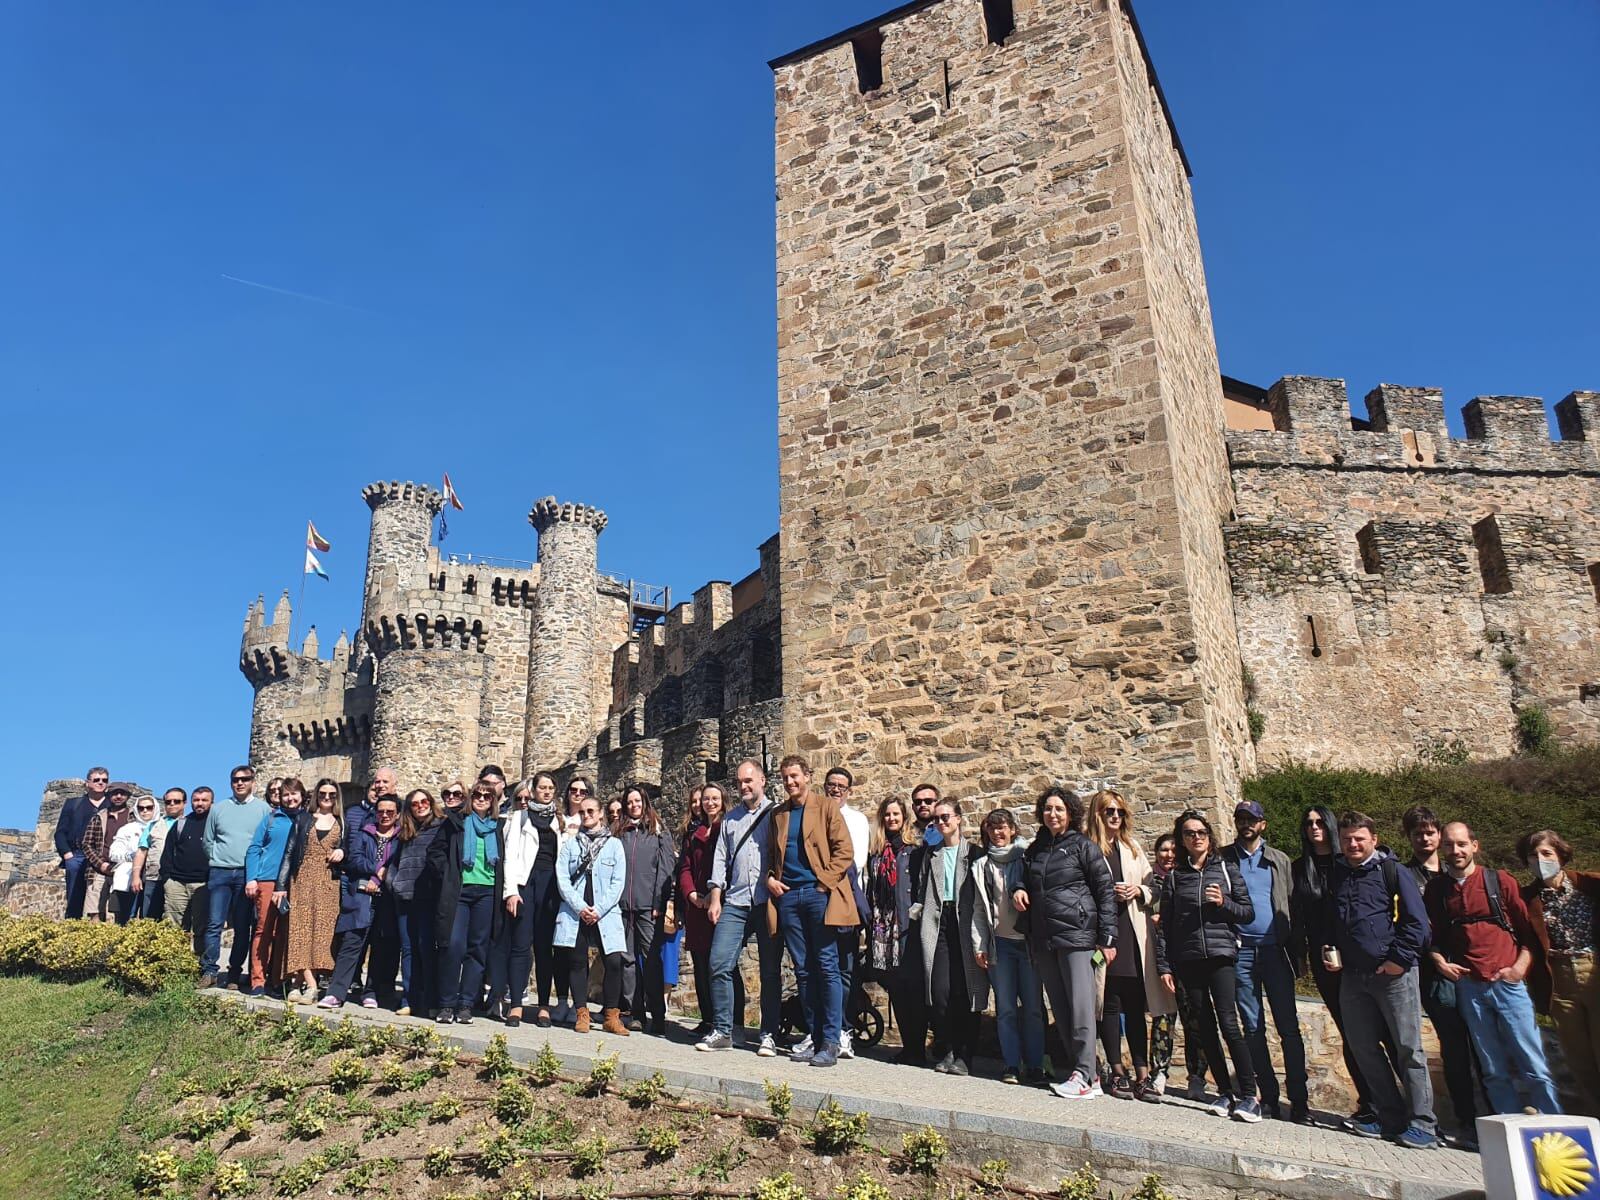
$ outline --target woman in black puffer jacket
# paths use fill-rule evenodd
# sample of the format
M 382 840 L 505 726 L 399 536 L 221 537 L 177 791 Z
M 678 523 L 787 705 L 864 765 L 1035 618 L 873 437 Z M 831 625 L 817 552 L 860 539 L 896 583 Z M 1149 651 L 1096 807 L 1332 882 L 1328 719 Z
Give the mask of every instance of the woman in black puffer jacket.
M 1096 992 L 1094 954 L 1099 949 L 1108 963 L 1114 958 L 1117 920 L 1113 880 L 1103 852 L 1081 832 L 1087 807 L 1080 797 L 1056 787 L 1043 792 L 1035 807 L 1040 830 L 1024 855 L 1025 887 L 1012 894 L 1015 907 L 1027 917 L 1029 946 L 1072 1070 L 1067 1080 L 1051 1086 L 1062 1099 L 1085 1099 L 1103 1095 L 1095 1068 Z
M 1185 1019 L 1188 1035 L 1198 1039 L 1219 1088 L 1219 1097 L 1211 1107 L 1213 1114 L 1247 1122 L 1260 1121 L 1261 1115 L 1251 1057 L 1238 1017 L 1234 964 L 1238 953 L 1237 927 L 1253 920 L 1254 910 L 1245 881 L 1237 870 L 1229 871 L 1217 850 L 1211 825 L 1204 815 L 1191 809 L 1180 815 L 1174 827 L 1180 846 L 1173 869 L 1161 883 L 1156 958 L 1162 984 L 1171 992 L 1177 979 L 1184 983 L 1189 1009 Z M 1221 1043 L 1225 1042 L 1234 1066 L 1238 1087 L 1231 1086 Z

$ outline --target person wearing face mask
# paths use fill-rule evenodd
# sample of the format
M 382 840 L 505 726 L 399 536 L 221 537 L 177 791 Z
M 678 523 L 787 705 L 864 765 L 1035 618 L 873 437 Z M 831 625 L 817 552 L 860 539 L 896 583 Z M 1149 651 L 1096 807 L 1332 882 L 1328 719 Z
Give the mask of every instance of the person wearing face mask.
M 1477 865 L 1478 842 L 1464 821 L 1444 825 L 1440 850 L 1444 872 L 1429 882 L 1424 898 L 1432 930 L 1431 957 L 1439 976 L 1455 984 L 1456 1002 L 1477 1053 L 1490 1103 L 1497 1114 L 1517 1114 L 1527 1104 L 1548 1115 L 1562 1112 L 1543 1049 L 1532 1000 L 1525 983 L 1537 941 L 1520 891 L 1510 873 Z
M 976 965 L 987 973 L 995 994 L 997 1034 L 1005 1066 L 1002 1082 L 1031 1084 L 1043 1079 L 1044 1024 L 1041 987 L 1028 954 L 1025 935 L 1017 928 L 1018 911 L 1012 896 L 1024 883 L 1022 856 L 1030 841 L 1018 836 L 1015 818 L 1008 808 L 996 808 L 986 815 L 979 830 L 984 854 L 973 865 L 975 895 L 970 929 Z
M 458 821 L 449 819 L 429 847 L 427 875 L 438 882 L 439 901 L 435 930 L 439 969 L 439 1006 L 435 1019 L 439 1024 L 471 1024 L 473 1008 L 481 997 L 497 898 L 502 894 L 504 874 L 504 839 L 494 815 L 495 791 L 482 781 L 473 787 L 470 810 Z
M 1533 872 L 1532 882 L 1520 889 L 1537 942 L 1528 984 L 1538 1011 L 1551 1017 L 1578 1089 L 1580 1113 L 1600 1117 L 1600 975 L 1594 964 L 1600 929 L 1600 873 L 1572 870 L 1573 849 L 1555 830 L 1545 829 L 1525 835 L 1518 843 L 1517 855 Z
M 81 842 L 81 852 L 90 882 L 87 893 L 86 908 L 89 919 L 104 921 L 117 917 L 113 905 L 114 875 L 118 864 L 109 855 L 117 834 L 134 818 L 130 807 L 131 787 L 123 783 L 113 783 L 107 788 L 105 804 L 85 825 Z
M 570 975 L 569 985 L 575 1011 L 574 1028 L 579 1034 L 590 1031 L 591 1015 L 588 1003 L 589 951 L 598 951 L 604 962 L 603 1001 L 603 1029 L 607 1033 L 625 1037 L 629 1034 L 620 1014 L 626 940 L 620 905 L 625 885 L 626 866 L 622 847 L 604 823 L 601 803 L 591 794 L 585 794 L 578 806 L 579 830 L 562 844 L 557 861 L 556 880 L 562 903 L 555 929 L 555 944 L 569 950 Z
M 152 796 L 140 796 L 131 803 L 133 819 L 125 823 L 113 838 L 107 855 L 115 866 L 111 877 L 112 909 L 117 925 L 127 924 L 136 914 L 140 893 L 134 888 L 135 866 L 142 840 L 147 837 L 156 820 L 156 799 Z
M 372 955 L 363 1007 L 378 1007 L 378 989 L 384 982 L 391 992 L 398 963 L 398 938 L 391 901 L 381 901 L 384 877 L 397 845 L 400 798 L 394 794 L 379 795 L 373 807 L 373 820 L 348 838 L 349 851 L 342 870 L 340 915 L 336 926 L 339 942 L 335 968 L 319 1008 L 336 1009 L 342 1006 L 352 987 L 356 973 L 371 940 Z M 358 810 L 353 806 L 348 815 L 353 817 Z

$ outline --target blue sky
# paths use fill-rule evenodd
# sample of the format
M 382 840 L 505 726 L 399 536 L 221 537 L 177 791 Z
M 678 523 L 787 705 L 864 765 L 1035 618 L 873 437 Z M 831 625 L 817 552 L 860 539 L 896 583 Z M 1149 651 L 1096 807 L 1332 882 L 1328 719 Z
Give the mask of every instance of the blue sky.
M 246 746 L 250 691 L 234 665 L 246 603 L 298 585 L 303 523 L 311 516 L 335 545 L 295 624 L 317 623 L 325 647 L 358 616 L 367 513 L 359 489 L 374 478 L 455 479 L 465 501 L 446 548 L 531 559 L 530 502 L 547 493 L 607 508 L 602 567 L 688 592 L 708 578 L 741 578 L 776 525 L 770 58 L 881 12 L 889 0 L 592 5 L 470 4 L 91 5 L 70 0 L 16 0 L 0 12 L 0 367 L 13 511 L 0 618 L 8 634 L 0 695 L 0 825 L 30 824 L 43 782 L 99 763 L 148 785 L 219 783 Z M 1285 373 L 1344 375 L 1358 397 L 1380 381 L 1445 387 L 1452 410 L 1473 395 L 1600 388 L 1599 98 L 1590 81 L 1600 47 L 1600 11 L 1588 0 L 1301 4 L 1143 0 L 1138 12 L 1191 161 L 1223 370 L 1263 385 Z

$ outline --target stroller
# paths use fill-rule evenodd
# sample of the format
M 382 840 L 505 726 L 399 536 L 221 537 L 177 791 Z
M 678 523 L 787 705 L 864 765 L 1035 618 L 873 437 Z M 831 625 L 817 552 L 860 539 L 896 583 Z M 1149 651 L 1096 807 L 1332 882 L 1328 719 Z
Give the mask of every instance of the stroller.
M 883 1014 L 868 996 L 859 978 L 855 983 L 845 1006 L 852 1040 L 855 1045 L 869 1047 L 878 1044 L 884 1035 L 886 1024 Z M 797 991 L 785 994 L 781 1012 L 781 1032 L 787 1038 L 797 1038 L 805 1035 L 805 1024 L 802 1005 Z

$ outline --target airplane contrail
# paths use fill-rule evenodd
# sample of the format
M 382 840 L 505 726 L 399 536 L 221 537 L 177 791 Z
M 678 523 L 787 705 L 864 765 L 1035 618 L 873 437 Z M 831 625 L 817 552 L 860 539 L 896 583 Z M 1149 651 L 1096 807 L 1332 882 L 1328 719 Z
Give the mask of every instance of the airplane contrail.
M 221 278 L 247 286 L 298 299 L 354 311 L 369 312 L 373 311 L 324 297 L 284 288 L 219 272 Z

